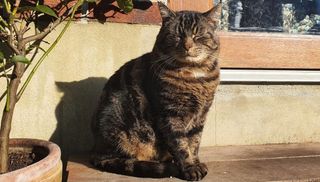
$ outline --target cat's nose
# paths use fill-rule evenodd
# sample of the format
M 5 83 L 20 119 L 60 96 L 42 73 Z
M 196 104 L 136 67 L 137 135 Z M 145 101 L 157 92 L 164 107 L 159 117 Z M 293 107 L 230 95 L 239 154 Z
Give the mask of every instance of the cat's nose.
M 190 51 L 188 50 L 193 46 L 193 42 L 191 38 L 186 38 L 185 42 L 184 43 L 184 47 L 186 51 Z

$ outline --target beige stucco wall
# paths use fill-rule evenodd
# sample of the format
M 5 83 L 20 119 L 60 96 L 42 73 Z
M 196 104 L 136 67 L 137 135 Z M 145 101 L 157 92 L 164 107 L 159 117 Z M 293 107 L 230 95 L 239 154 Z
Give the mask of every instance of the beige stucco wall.
M 229 85 L 223 84 L 219 86 L 214 105 L 211 109 L 205 130 L 202 145 L 242 145 L 280 143 L 292 143 L 315 142 L 320 142 L 320 85 Z
M 67 32 L 61 41 L 36 74 L 22 99 L 17 105 L 13 123 L 11 137 L 28 137 L 52 140 L 60 144 L 64 152 L 78 152 L 89 150 L 92 145 L 92 137 L 90 131 L 90 120 L 101 90 L 107 78 L 117 69 L 127 61 L 151 50 L 159 27 L 150 25 L 134 25 L 111 23 L 101 24 L 97 23 L 81 24 L 75 23 Z M 222 84 L 218 90 L 214 104 L 209 114 L 202 142 L 202 146 L 219 145 L 242 145 L 276 143 L 309 142 L 320 142 L 320 85 L 268 85 Z M 51 41 L 58 35 L 56 30 L 46 39 Z M 0 83 L 0 88 L 5 87 L 3 78 Z

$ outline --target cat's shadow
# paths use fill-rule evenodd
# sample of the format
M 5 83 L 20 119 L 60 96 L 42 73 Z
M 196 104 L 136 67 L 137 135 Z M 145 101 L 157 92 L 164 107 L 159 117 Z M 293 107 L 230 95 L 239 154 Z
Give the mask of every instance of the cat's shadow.
M 107 78 L 97 77 L 91 77 L 86 79 L 78 81 L 68 82 L 56 82 L 56 85 L 59 91 L 63 94 L 60 101 L 55 110 L 55 113 L 57 121 L 57 125 L 56 129 L 49 140 L 56 143 L 60 146 L 62 153 L 62 158 L 64 170 L 64 179 L 66 180 L 67 175 L 66 170 L 66 166 L 70 155 L 79 154 L 79 150 L 82 153 L 88 153 L 92 149 L 93 143 L 93 138 L 91 130 L 91 121 L 104 85 L 107 81 Z

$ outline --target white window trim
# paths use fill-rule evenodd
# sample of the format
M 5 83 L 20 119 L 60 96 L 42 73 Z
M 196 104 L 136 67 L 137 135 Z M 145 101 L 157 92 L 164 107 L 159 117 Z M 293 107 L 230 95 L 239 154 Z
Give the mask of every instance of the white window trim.
M 320 71 L 312 70 L 260 70 L 238 69 L 221 69 L 221 81 L 224 82 L 277 82 L 300 83 L 320 83 Z

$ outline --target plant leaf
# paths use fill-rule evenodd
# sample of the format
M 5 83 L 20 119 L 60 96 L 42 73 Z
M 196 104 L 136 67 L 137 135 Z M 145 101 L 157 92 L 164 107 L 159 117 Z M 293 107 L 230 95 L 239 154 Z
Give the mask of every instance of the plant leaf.
M 4 55 L 3 52 L 0 51 L 0 60 L 3 60 L 4 59 Z
M 97 2 L 99 0 L 84 0 L 89 3 Z
M 41 45 L 31 45 L 27 48 L 26 52 L 29 53 L 34 49 L 37 48 L 44 52 L 46 52 L 46 50 L 41 47 L 39 46 Z
M 31 6 L 22 6 L 24 7 L 19 7 L 18 10 L 18 12 L 22 12 L 31 10 L 36 11 L 36 8 Z
M 24 56 L 20 55 L 16 55 L 12 57 L 11 61 L 14 62 L 18 62 L 26 64 L 30 64 L 30 61 Z
M 133 4 L 132 0 L 116 0 L 119 7 L 121 9 L 126 13 L 127 13 L 131 12 L 133 8 Z
M 26 6 L 19 8 L 20 13 L 21 12 L 31 10 L 43 13 L 54 17 L 58 18 L 55 12 L 49 7 L 45 5 L 37 5 L 36 7 L 30 6 Z
M 58 17 L 54 11 L 49 7 L 44 5 L 38 5 L 34 8 L 36 8 L 36 11 L 38 11 L 54 17 L 58 18 Z

